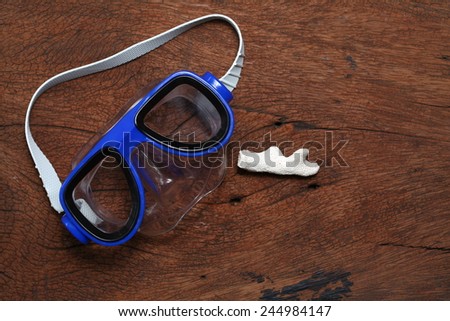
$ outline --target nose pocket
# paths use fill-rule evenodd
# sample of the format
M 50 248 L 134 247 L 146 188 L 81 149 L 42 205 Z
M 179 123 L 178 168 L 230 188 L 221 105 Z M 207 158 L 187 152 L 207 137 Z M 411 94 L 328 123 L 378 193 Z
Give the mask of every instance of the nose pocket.
M 226 162 L 223 148 L 216 153 L 195 157 L 186 157 L 172 154 L 159 149 L 148 143 L 143 143 L 133 153 L 132 161 L 138 169 L 140 180 L 145 188 L 145 200 L 146 205 L 144 217 L 140 232 L 149 236 L 162 234 L 171 230 L 175 227 L 196 203 L 220 184 L 224 177 Z

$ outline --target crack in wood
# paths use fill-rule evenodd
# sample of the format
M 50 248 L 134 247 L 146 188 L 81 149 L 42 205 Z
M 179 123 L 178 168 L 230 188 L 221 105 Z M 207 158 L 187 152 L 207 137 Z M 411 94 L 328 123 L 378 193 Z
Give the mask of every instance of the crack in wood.
M 450 143 L 450 141 L 446 140 L 438 139 L 433 138 L 424 136 L 414 135 L 396 132 L 383 130 L 365 128 L 351 127 L 316 127 L 313 125 L 309 128 L 301 128 L 304 130 L 315 130 L 338 131 L 360 131 L 372 133 L 377 133 L 391 135 L 395 135 L 403 137 L 407 137 L 417 139 L 422 139 L 434 141 L 440 143 L 444 142 L 445 143 Z M 244 137 L 259 131 L 273 126 L 273 124 L 269 125 L 266 125 L 253 129 L 240 137 Z M 295 126 L 296 123 L 306 123 L 301 121 L 296 120 L 287 121 L 283 122 L 283 125 L 291 123 Z
M 350 272 L 336 271 L 329 272 L 317 271 L 309 278 L 298 282 L 292 285 L 284 286 L 281 290 L 267 289 L 261 291 L 262 294 L 260 300 L 278 301 L 295 300 L 304 300 L 308 292 L 313 292 L 309 299 L 314 300 L 338 300 L 348 296 L 354 283 L 349 280 L 351 274 Z
M 420 249 L 430 251 L 442 251 L 446 253 L 450 253 L 450 248 L 442 247 L 421 246 L 408 245 L 396 243 L 381 243 L 377 245 L 383 247 L 389 246 L 387 247 L 400 247 L 414 249 Z

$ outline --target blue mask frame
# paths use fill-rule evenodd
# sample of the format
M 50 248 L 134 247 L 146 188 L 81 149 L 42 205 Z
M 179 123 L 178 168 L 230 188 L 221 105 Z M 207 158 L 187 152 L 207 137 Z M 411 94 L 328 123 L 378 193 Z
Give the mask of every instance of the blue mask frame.
M 135 165 L 130 161 L 132 151 L 139 145 L 143 143 L 151 143 L 154 147 L 171 154 L 187 157 L 196 157 L 216 152 L 227 144 L 232 134 L 234 127 L 234 116 L 229 104 L 232 98 L 232 94 L 218 79 L 208 72 L 201 77 L 190 71 L 179 71 L 169 76 L 155 87 L 120 118 L 118 122 L 111 127 L 75 167 L 64 182 L 60 190 L 60 202 L 65 213 L 62 218 L 63 224 L 79 241 L 86 244 L 90 241 L 103 245 L 110 246 L 119 245 L 124 243 L 134 236 L 141 226 L 145 213 L 145 190 Z M 222 125 L 218 135 L 203 143 L 188 144 L 178 143 L 160 135 L 145 127 L 142 120 L 148 109 L 163 97 L 165 93 L 181 83 L 188 83 L 194 86 L 206 96 L 221 113 Z M 113 157 L 122 164 L 122 168 L 130 188 L 132 199 L 132 207 L 131 214 L 126 224 L 119 230 L 112 233 L 106 233 L 93 225 L 79 210 L 73 198 L 74 189 L 87 173 L 107 156 Z

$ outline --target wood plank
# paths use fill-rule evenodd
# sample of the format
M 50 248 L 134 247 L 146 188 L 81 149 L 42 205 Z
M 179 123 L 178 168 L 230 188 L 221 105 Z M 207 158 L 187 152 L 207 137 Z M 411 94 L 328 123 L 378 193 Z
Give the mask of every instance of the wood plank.
M 89 0 L 82 4 L 5 2 L 1 11 L 2 37 L 0 72 L 1 109 L 0 132 L 1 155 L 0 226 L 0 298 L 18 300 L 178 300 L 182 299 L 219 300 L 339 299 L 356 300 L 450 300 L 450 138 L 450 4 L 384 3 L 341 5 L 321 1 L 280 4 L 205 2 L 198 4 L 132 2 L 109 4 Z M 241 27 L 245 41 L 246 57 L 244 70 L 233 103 L 237 126 L 228 152 L 230 167 L 222 185 L 198 204 L 173 232 L 155 238 L 136 237 L 124 246 L 113 248 L 79 244 L 63 227 L 49 205 L 24 141 L 23 126 L 27 103 L 39 85 L 53 74 L 102 58 L 192 18 L 215 12 L 230 15 Z M 212 22 L 192 30 L 151 53 L 122 67 L 57 86 L 39 99 L 31 117 L 34 136 L 63 179 L 69 172 L 72 157 L 121 107 L 140 87 L 182 68 L 201 73 L 208 70 L 219 76 L 226 71 L 234 56 L 237 41 L 230 28 L 219 22 Z M 310 179 L 248 173 L 236 168 L 237 152 L 245 143 L 260 151 L 272 144 L 282 145 L 286 155 L 303 146 L 311 147 L 310 159 L 324 161 L 318 174 Z M 341 141 L 340 153 L 345 163 L 330 162 L 333 148 Z M 269 133 L 273 142 L 266 141 Z

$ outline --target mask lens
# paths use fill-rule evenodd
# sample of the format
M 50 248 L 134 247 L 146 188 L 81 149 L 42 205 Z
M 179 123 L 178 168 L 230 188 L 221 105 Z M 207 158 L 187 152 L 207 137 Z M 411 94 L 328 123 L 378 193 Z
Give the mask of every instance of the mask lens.
M 209 140 L 217 134 L 221 125 L 221 118 L 215 106 L 199 90 L 188 84 L 181 84 L 173 89 L 162 99 L 154 106 L 150 110 L 146 115 L 144 119 L 145 126 L 159 134 L 174 141 L 186 143 L 197 143 Z
M 75 204 L 81 213 L 90 223 L 103 232 L 108 233 L 114 233 L 124 227 L 130 218 L 132 206 L 132 200 L 129 185 L 119 162 L 113 157 L 107 156 L 84 177 L 75 188 L 72 194 Z

